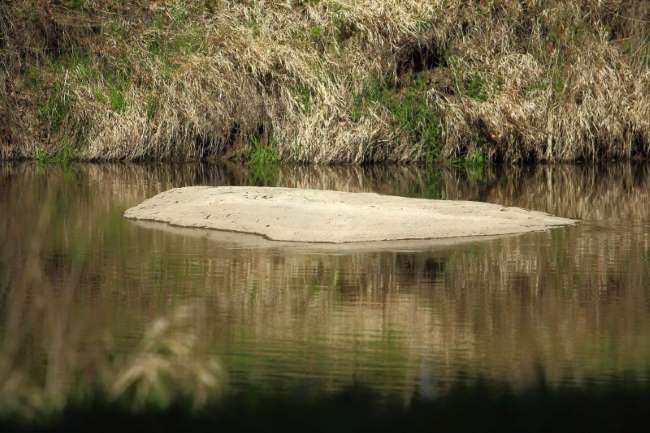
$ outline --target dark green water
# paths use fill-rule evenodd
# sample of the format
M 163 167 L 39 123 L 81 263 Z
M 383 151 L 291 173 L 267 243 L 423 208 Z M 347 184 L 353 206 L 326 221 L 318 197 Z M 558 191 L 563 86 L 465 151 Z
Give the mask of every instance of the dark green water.
M 206 350 L 221 360 L 233 388 L 254 386 L 283 387 L 305 382 L 332 391 L 357 380 L 384 392 L 431 394 L 453 381 L 479 376 L 506 381 L 518 386 L 534 382 L 541 370 L 552 383 L 611 380 L 626 375 L 645 380 L 650 360 L 650 166 L 613 165 L 602 168 L 571 166 L 495 169 L 439 169 L 427 171 L 417 167 L 333 168 L 293 167 L 254 173 L 244 167 L 208 165 L 74 165 L 68 169 L 22 164 L 0 165 L 0 316 L 4 357 L 16 360 L 12 365 L 54 382 L 73 361 L 91 381 L 94 363 L 106 346 L 119 355 L 132 351 L 153 321 L 188 305 L 201 307 L 199 338 Z M 524 207 L 582 220 L 578 226 L 449 247 L 347 251 L 265 246 L 209 237 L 205 232 L 145 227 L 121 218 L 123 210 L 170 187 L 198 184 L 217 185 L 257 184 L 352 191 L 369 191 L 418 197 L 477 200 Z

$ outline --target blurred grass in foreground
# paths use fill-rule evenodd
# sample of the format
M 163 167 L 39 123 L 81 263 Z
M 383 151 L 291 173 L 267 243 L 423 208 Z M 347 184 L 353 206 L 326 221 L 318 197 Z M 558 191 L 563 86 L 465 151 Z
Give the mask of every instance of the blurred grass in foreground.
M 308 389 L 295 389 L 286 395 L 252 390 L 196 408 L 187 400 L 177 399 L 165 409 L 152 407 L 136 411 L 122 400 L 112 400 L 100 391 L 71 401 L 59 412 L 43 418 L 1 418 L 0 426 L 1 431 L 98 432 L 197 432 L 220 431 L 274 432 L 280 431 L 323 432 L 391 431 L 478 432 L 643 432 L 650 419 L 650 387 L 646 384 L 624 380 L 616 384 L 576 387 L 548 387 L 542 381 L 535 386 L 515 393 L 506 385 L 479 381 L 468 384 L 457 383 L 445 394 L 432 399 L 414 399 L 409 403 L 380 396 L 361 386 L 352 387 L 334 394 L 320 394 Z
M 78 291 L 92 257 L 87 252 L 97 233 L 86 229 L 81 219 L 72 230 L 81 236 L 74 256 L 46 262 L 44 253 L 50 232 L 59 230 L 66 215 L 66 192 L 57 188 L 49 188 L 38 197 L 24 199 L 40 201 L 41 206 L 27 239 L 13 240 L 11 234 L 21 222 L 14 218 L 0 220 L 0 237 L 8 242 L 0 250 L 0 263 L 15 263 L 10 267 L 0 266 L 0 417 L 36 420 L 60 413 L 73 401 L 81 402 L 100 392 L 109 407 L 115 400 L 134 409 L 145 407 L 166 408 L 178 399 L 197 407 L 212 397 L 218 397 L 224 385 L 225 376 L 219 362 L 204 351 L 201 335 L 205 312 L 199 305 L 187 303 L 174 309 L 168 314 L 150 321 L 145 327 L 140 341 L 128 353 L 118 352 L 108 326 L 100 333 L 95 332 L 99 324 L 115 320 L 109 312 L 103 314 L 77 307 L 85 295 Z M 60 234 L 65 239 L 70 234 L 64 231 Z

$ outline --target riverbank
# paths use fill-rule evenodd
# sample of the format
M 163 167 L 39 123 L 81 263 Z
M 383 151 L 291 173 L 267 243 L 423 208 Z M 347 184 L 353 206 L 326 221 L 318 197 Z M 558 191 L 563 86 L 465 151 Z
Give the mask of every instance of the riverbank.
M 154 3 L 20 0 L 0 6 L 0 159 L 163 160 L 189 160 L 217 158 L 318 163 L 418 162 L 461 160 L 470 162 L 603 160 L 647 157 L 650 152 L 650 35 L 647 30 L 650 8 L 645 1 L 604 2 L 595 0 L 536 2 L 393 1 L 239 2 L 206 1 L 190 4 L 175 0 Z

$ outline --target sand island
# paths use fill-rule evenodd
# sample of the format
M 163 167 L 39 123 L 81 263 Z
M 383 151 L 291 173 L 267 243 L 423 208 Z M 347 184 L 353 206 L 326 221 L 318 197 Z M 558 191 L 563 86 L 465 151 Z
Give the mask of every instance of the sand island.
M 162 222 L 181 227 L 202 228 L 253 234 L 277 241 L 322 243 L 344 243 L 398 240 L 444 239 L 448 238 L 518 234 L 574 224 L 575 220 L 553 216 L 542 212 L 481 202 L 421 199 L 365 193 L 269 187 L 220 187 L 195 186 L 172 189 L 161 193 L 124 212 L 125 218 Z

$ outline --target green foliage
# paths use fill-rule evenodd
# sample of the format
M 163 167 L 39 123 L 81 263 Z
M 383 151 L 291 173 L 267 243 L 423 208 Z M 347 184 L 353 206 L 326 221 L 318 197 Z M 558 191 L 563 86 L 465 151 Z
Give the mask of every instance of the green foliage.
M 49 152 L 42 147 L 37 148 L 34 155 L 34 158 L 39 165 L 48 165 L 69 166 L 73 158 L 73 150 L 69 138 L 64 138 L 61 143 L 60 147 L 56 150 L 52 152 Z
M 529 97 L 534 95 L 539 92 L 542 92 L 548 89 L 552 90 L 554 96 L 561 96 L 565 91 L 567 87 L 567 79 L 559 67 L 554 67 L 546 73 L 548 74 L 538 81 L 532 83 L 522 89 L 522 95 L 525 97 Z
M 279 169 L 278 163 L 280 158 L 275 147 L 270 144 L 265 144 L 258 138 L 254 138 L 251 143 L 251 148 L 246 162 L 248 167 L 251 171 L 251 182 L 256 185 L 274 185 Z
M 125 59 L 109 63 L 100 59 L 96 59 L 81 51 L 75 51 L 66 53 L 50 60 L 50 67 L 60 73 L 70 74 L 72 86 L 79 83 L 88 84 L 93 88 L 92 93 L 96 100 L 109 105 L 114 112 L 122 112 L 126 107 L 125 91 L 130 85 L 133 74 L 132 65 Z M 55 96 L 61 92 L 58 88 L 52 87 Z M 54 117 L 56 125 L 58 119 Z M 56 97 L 50 100 L 57 101 Z
M 463 92 L 466 96 L 479 101 L 487 101 L 487 96 L 484 89 L 484 82 L 480 74 L 474 74 L 464 81 Z
M 50 132 L 57 132 L 60 128 L 69 110 L 69 102 L 64 84 L 60 82 L 56 82 L 49 90 L 47 100 L 38 106 L 37 113 L 39 120 L 47 127 Z
M 486 158 L 483 152 L 479 149 L 473 149 L 466 154 L 463 159 L 463 164 L 471 166 L 482 166 L 486 162 Z
M 417 20 L 416 25 L 418 31 L 423 32 L 427 31 L 431 29 L 433 24 L 433 17 L 422 17 Z
M 203 46 L 205 33 L 199 28 L 192 27 L 175 35 L 171 40 L 170 47 L 171 51 L 187 55 L 188 54 L 199 52 Z
M 448 60 L 449 66 L 455 89 L 458 95 L 465 96 L 478 101 L 486 101 L 488 98 L 486 86 L 486 79 L 485 72 L 479 70 L 456 57 L 451 56 Z
M 201 7 L 200 3 L 179 2 L 174 4 L 170 11 L 166 9 L 161 9 L 156 12 L 152 20 L 153 30 L 145 36 L 146 49 L 154 59 L 160 60 L 164 64 L 171 68 L 179 55 L 186 55 L 198 52 L 204 47 L 205 39 L 205 29 L 196 23 L 195 19 L 197 14 L 208 12 L 215 6 L 207 2 Z M 192 10 L 192 6 L 199 6 L 199 10 Z
M 483 149 L 487 144 L 484 140 L 480 140 L 476 148 L 470 150 L 463 156 L 461 158 L 450 161 L 450 165 L 462 170 L 470 181 L 476 181 L 482 179 L 485 171 L 485 167 L 488 160 Z
M 411 136 L 412 140 L 421 144 L 425 153 L 426 164 L 430 164 L 437 158 L 441 144 L 442 124 L 438 108 L 432 105 L 428 99 L 427 94 L 429 89 L 427 77 L 428 72 L 421 72 L 405 78 L 404 83 L 400 88 L 379 80 L 375 80 L 370 83 L 362 94 L 355 96 L 350 114 L 352 121 L 358 121 L 364 115 L 367 108 L 373 104 L 379 104 L 388 110 L 393 116 L 400 128 Z
M 73 10 L 80 10 L 85 6 L 86 0 L 68 0 L 63 2 L 67 7 Z
M 559 94 L 563 93 L 566 87 L 565 82 L 565 81 L 561 76 L 557 75 L 553 77 L 552 78 L 552 88 L 555 94 Z
M 122 91 L 116 88 L 112 88 L 110 91 L 110 103 L 112 110 L 116 112 L 123 112 L 126 106 L 126 102 Z
M 642 39 L 638 48 L 635 53 L 640 59 L 642 63 L 649 67 L 650 67 L 650 30 L 647 30 Z
M 251 143 L 251 150 L 248 157 L 247 162 L 250 165 L 254 165 L 273 164 L 279 162 L 279 156 L 276 149 L 269 144 L 263 144 L 259 138 L 254 138 Z
M 322 29 L 321 26 L 317 25 L 310 27 L 310 32 L 313 37 L 318 38 L 320 37 L 322 33 Z

